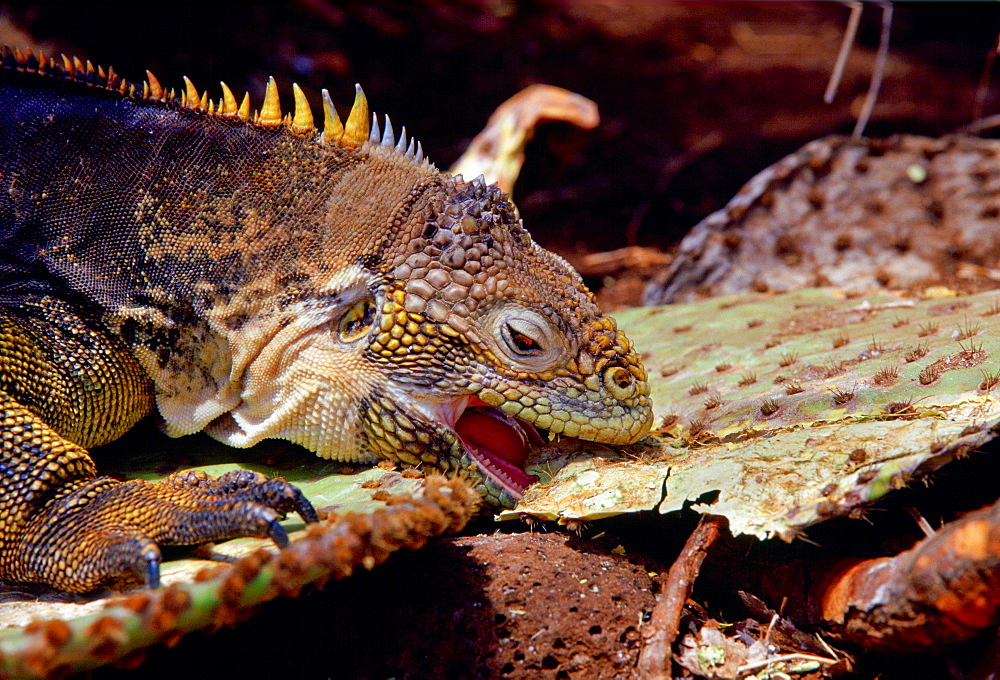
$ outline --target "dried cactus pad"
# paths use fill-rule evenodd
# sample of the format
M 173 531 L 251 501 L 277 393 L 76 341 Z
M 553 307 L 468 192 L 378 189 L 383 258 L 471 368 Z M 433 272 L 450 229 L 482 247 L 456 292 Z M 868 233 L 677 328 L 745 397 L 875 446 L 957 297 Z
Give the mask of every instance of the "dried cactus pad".
M 829 289 L 810 289 L 782 295 L 746 294 L 681 305 L 633 309 L 618 315 L 619 323 L 641 352 L 652 383 L 656 428 L 650 437 L 624 451 L 576 441 L 573 456 L 559 458 L 553 450 L 542 453 L 530 470 L 542 478 L 504 518 L 531 515 L 546 519 L 584 520 L 654 508 L 665 514 L 693 503 L 694 510 L 727 516 L 733 532 L 791 540 L 799 529 L 829 517 L 842 515 L 979 446 L 992 437 L 1000 418 L 1000 306 L 996 292 L 959 297 L 947 289 L 929 289 L 923 299 L 899 299 L 886 295 L 847 298 Z
M 831 136 L 813 141 L 765 169 L 745 184 L 726 206 L 705 218 L 684 237 L 672 262 L 654 280 L 644 293 L 648 304 L 689 301 L 704 297 L 763 290 L 786 292 L 813 286 L 834 286 L 859 292 L 881 288 L 915 290 L 960 278 L 964 291 L 982 291 L 996 287 L 994 264 L 1000 251 L 1000 230 L 996 229 L 1000 207 L 997 203 L 999 140 L 956 135 L 934 138 L 902 134 L 883 139 Z
M 350 576 L 356 567 L 372 568 L 400 548 L 420 548 L 429 537 L 462 529 L 478 505 L 478 496 L 463 480 L 392 472 L 376 469 L 353 475 L 326 475 L 317 468 L 318 476 L 295 480 L 306 494 L 330 513 L 323 521 L 305 528 L 291 521 L 285 524 L 293 543 L 280 553 L 268 540 L 240 539 L 219 544 L 202 559 L 183 559 L 164 563 L 161 589 L 142 589 L 85 603 L 17 601 L 0 602 L 0 678 L 58 677 L 110 663 L 141 659 L 142 649 L 156 643 L 172 645 L 188 632 L 231 625 L 247 617 L 258 604 L 280 596 L 295 596 L 305 586 Z M 234 466 L 218 464 L 200 468 L 219 475 Z

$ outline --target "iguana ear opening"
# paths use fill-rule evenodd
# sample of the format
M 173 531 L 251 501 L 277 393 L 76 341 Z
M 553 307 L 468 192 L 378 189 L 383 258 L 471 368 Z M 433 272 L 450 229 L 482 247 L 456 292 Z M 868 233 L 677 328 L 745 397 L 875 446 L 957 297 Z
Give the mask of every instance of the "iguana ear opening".
M 373 297 L 366 295 L 350 306 L 337 322 L 336 331 L 339 340 L 348 344 L 353 344 L 368 336 L 376 317 L 376 306 Z

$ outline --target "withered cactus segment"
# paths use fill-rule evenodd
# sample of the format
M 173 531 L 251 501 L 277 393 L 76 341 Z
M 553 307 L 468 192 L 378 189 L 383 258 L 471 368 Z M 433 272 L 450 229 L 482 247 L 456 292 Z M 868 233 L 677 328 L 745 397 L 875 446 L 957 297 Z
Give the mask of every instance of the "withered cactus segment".
M 30 624 L 15 632 L 8 630 L 0 640 L 0 678 L 42 678 L 82 671 L 110 663 L 141 659 L 142 649 L 154 644 L 175 645 L 186 632 L 230 626 L 248 617 L 261 603 L 280 597 L 295 596 L 306 584 L 321 586 L 329 580 L 348 577 L 359 567 L 370 569 L 386 560 L 396 549 L 418 549 L 433 537 L 457 531 L 465 525 L 479 506 L 479 497 L 465 480 L 434 475 L 426 478 L 418 494 L 393 497 L 387 506 L 369 514 L 351 513 L 330 516 L 305 530 L 303 536 L 279 552 L 264 547 L 228 566 L 204 569 L 192 583 L 176 584 L 155 590 L 144 590 L 112 599 L 98 612 L 69 621 L 52 620 Z

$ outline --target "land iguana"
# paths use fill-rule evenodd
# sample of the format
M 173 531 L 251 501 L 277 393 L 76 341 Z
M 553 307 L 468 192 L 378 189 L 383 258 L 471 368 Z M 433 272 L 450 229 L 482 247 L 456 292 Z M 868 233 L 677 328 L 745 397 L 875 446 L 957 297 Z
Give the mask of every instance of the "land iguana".
M 324 128 L 317 129 L 302 89 L 294 86 L 295 114 L 283 115 L 274 79 L 269 80 L 261 110 L 252 114 L 247 96 L 239 104 L 225 83 L 217 103 L 187 81 L 181 93 L 167 92 L 150 72 L 140 85 L 76 59 L 51 59 L 4 47 L 0 81 L 0 580 L 36 582 L 74 593 L 134 581 L 157 584 L 161 545 L 197 543 L 242 535 L 271 536 L 279 545 L 288 540 L 276 519 L 293 510 L 310 522 L 317 514 L 293 485 L 244 470 L 213 479 L 198 472 L 178 472 L 159 484 L 99 477 L 87 449 L 114 440 L 155 409 L 171 437 L 202 431 L 234 447 L 248 447 L 266 438 L 288 439 L 325 457 L 360 463 L 383 459 L 468 474 L 494 502 L 510 505 L 533 480 L 523 469 L 526 453 L 542 431 L 621 445 L 641 438 L 651 426 L 649 387 L 638 355 L 566 261 L 534 244 L 510 199 L 494 186 L 442 173 L 424 158 L 421 146 L 371 115 L 360 87 L 345 123 L 323 90 Z

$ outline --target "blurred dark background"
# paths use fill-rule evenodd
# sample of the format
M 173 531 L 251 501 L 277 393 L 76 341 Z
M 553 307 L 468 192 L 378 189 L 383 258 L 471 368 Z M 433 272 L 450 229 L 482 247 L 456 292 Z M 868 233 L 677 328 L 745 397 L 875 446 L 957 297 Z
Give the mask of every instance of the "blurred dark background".
M 349 106 L 355 81 L 363 84 L 374 110 L 388 114 L 420 139 L 432 160 L 445 169 L 457 158 L 497 105 L 531 83 L 549 83 L 576 91 L 598 102 L 603 121 L 596 131 L 585 134 L 555 123 L 542 130 L 534 142 L 515 197 L 530 229 L 543 244 L 569 255 L 638 245 L 667 249 L 700 218 L 720 206 L 756 172 L 810 140 L 830 133 L 849 133 L 869 84 L 883 15 L 878 5 L 865 5 L 858 38 L 836 98 L 830 106 L 821 101 L 850 12 L 846 3 L 517 2 L 513 0 L 375 3 L 302 1 L 268 6 L 63 6 L 0 3 L 0 41 L 79 55 L 139 81 L 148 67 L 165 84 L 179 86 L 184 75 L 217 97 L 220 78 L 260 102 L 267 76 L 275 76 L 288 102 L 291 82 L 299 82 L 319 110 L 319 89 L 328 87 L 336 102 Z M 1000 6 L 994 3 L 900 3 L 895 6 L 889 62 L 868 134 L 878 136 L 905 131 L 939 136 L 971 120 L 988 51 L 995 47 L 1000 27 Z M 1000 113 L 999 82 L 984 92 L 982 114 Z

